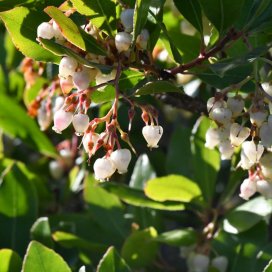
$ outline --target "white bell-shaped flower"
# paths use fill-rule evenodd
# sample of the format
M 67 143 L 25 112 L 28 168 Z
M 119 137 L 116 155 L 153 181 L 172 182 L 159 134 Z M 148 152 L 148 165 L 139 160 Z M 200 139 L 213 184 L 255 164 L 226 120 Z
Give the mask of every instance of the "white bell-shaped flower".
M 247 200 L 253 195 L 256 193 L 257 189 L 256 185 L 256 181 L 249 178 L 246 178 L 242 183 L 240 187 L 240 192 L 239 196 L 244 199 Z
M 218 271 L 219 272 L 226 272 L 227 270 L 228 263 L 228 259 L 224 256 L 218 256 L 213 259 L 212 258 L 211 265 L 211 266 L 217 269 Z
M 120 17 L 122 23 L 124 27 L 126 32 L 132 32 L 133 28 L 133 23 L 134 9 L 126 9 L 122 11 Z
M 272 153 L 267 153 L 263 155 L 260 160 L 260 164 L 262 172 L 263 175 L 267 178 L 272 180 Z
M 240 115 L 243 110 L 245 105 L 244 101 L 241 96 L 234 96 L 236 97 L 232 97 L 228 98 L 227 103 L 227 107 L 231 110 L 234 117 L 236 117 Z
M 211 119 L 212 119 L 224 125 L 230 123 L 232 117 L 232 113 L 229 109 L 225 108 L 214 108 L 216 109 L 212 109 L 209 115 Z
M 93 166 L 95 177 L 97 180 L 104 181 L 112 176 L 116 169 L 115 165 L 113 163 L 110 158 L 100 158 L 96 160 Z
M 70 93 L 74 86 L 73 80 L 71 76 L 69 76 L 65 78 L 64 77 L 60 77 L 60 86 L 63 93 L 65 95 Z
M 47 111 L 45 105 L 41 105 L 41 106 L 38 111 L 37 116 L 37 120 L 41 131 L 45 131 L 50 125 L 53 119 L 52 117 L 52 113 L 51 111 Z
M 223 126 L 219 127 L 218 128 L 219 141 L 222 142 L 228 140 L 229 140 L 230 136 L 230 129 L 231 123 L 228 123 Z
M 250 110 L 249 112 L 250 116 L 250 120 L 252 124 L 257 125 L 255 126 L 260 127 L 262 124 L 266 119 L 268 114 L 267 111 L 263 110 L 259 110 L 257 111 Z
M 249 160 L 249 161 L 253 163 L 257 163 L 261 157 L 264 151 L 264 147 L 260 144 L 256 144 L 252 141 L 246 141 L 242 144 L 242 148 L 245 154 Z
M 229 140 L 222 142 L 219 144 L 219 150 L 221 154 L 221 159 L 224 160 L 230 160 L 234 152 L 234 148 Z
M 118 51 L 119 52 L 123 52 L 128 50 L 131 44 L 132 40 L 132 35 L 126 32 L 120 32 L 116 34 L 115 39 L 115 44 Z
M 259 135 L 261 139 L 261 143 L 264 147 L 269 148 L 272 146 L 272 130 L 268 124 L 269 123 L 264 122 L 261 126 L 260 128 Z
M 61 132 L 65 129 L 71 124 L 73 117 L 73 113 L 71 112 L 66 112 L 65 110 L 61 109 L 54 114 L 54 125 L 52 129 L 57 133 L 61 134 Z
M 201 254 L 192 253 L 191 255 L 190 253 L 188 260 L 187 259 L 189 272 L 206 272 L 208 271 L 209 263 L 210 261 L 208 256 Z
M 158 147 L 158 143 L 160 139 L 162 136 L 163 132 L 163 128 L 160 126 L 150 125 L 146 125 L 148 126 L 144 126 L 142 130 L 142 133 L 147 143 L 147 146 L 151 148 L 156 148 Z
M 210 149 L 214 149 L 219 143 L 220 142 L 219 140 L 219 136 L 218 129 L 216 128 L 209 128 L 206 133 L 205 138 L 206 139 L 205 146 L 206 147 Z
M 54 34 L 54 30 L 52 24 L 51 24 L 47 22 L 44 22 L 40 24 L 37 29 L 37 36 L 38 38 L 51 39 L 53 38 L 55 33 Z
M 60 62 L 59 65 L 59 76 L 62 77 L 67 78 L 69 76 L 73 76 L 77 68 L 78 64 L 76 60 L 70 57 L 63 57 Z
M 250 134 L 250 129 L 246 127 L 244 127 L 237 123 L 233 123 L 230 128 L 230 140 L 232 145 L 234 146 L 238 146 L 242 144 L 248 137 Z
M 61 178 L 63 175 L 64 171 L 63 167 L 59 161 L 53 160 L 54 161 L 50 161 L 49 166 L 49 171 L 52 177 L 57 180 Z
M 239 163 L 239 167 L 240 165 L 242 169 L 247 170 L 251 168 L 254 164 L 254 162 L 251 162 L 245 154 L 244 150 L 242 148 L 240 156 L 241 159 Z
M 123 174 L 127 172 L 127 169 L 131 159 L 131 153 L 129 149 L 118 149 L 111 153 L 110 158 L 116 167 L 118 172 L 118 173 Z
M 263 179 L 258 179 L 260 180 L 257 180 L 256 184 L 257 192 L 258 192 L 264 196 L 266 198 L 272 198 L 272 183 L 268 181 Z
M 93 154 L 95 150 L 96 145 L 99 139 L 99 134 L 95 133 L 85 133 L 82 140 L 83 146 L 85 150 L 85 152 L 91 155 L 93 155 Z
M 55 21 L 54 20 L 52 25 L 54 32 L 54 36 L 57 42 L 63 42 L 65 39 L 63 36 L 61 31 L 59 27 Z
M 78 113 L 73 116 L 73 120 L 72 121 L 75 131 L 76 135 L 79 136 L 83 135 L 87 128 L 88 128 L 89 122 L 89 116 L 86 114 Z
M 83 67 L 81 71 L 78 71 L 74 73 L 73 78 L 73 82 L 76 88 L 81 91 L 86 90 L 89 86 L 91 79 L 91 69 L 86 67 Z
M 227 106 L 227 102 L 222 99 L 215 99 L 215 97 L 212 97 L 208 99 L 207 104 L 207 110 L 209 114 L 210 112 L 210 111 L 216 108 L 226 108 Z
M 149 37 L 149 33 L 147 29 L 143 29 L 139 35 L 138 36 L 136 40 L 136 45 L 137 43 L 138 48 L 145 50 L 147 47 L 147 45 Z
M 57 112 L 59 110 L 63 107 L 65 100 L 63 96 L 59 96 L 55 97 L 55 98 L 53 102 L 53 110 L 52 108 L 53 113 Z

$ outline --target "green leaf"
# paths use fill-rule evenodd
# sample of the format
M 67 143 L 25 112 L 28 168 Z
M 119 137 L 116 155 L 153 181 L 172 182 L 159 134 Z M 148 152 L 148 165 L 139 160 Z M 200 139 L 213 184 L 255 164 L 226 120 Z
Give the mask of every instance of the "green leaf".
M 91 100 L 95 103 L 99 104 L 107 102 L 114 100 L 115 96 L 115 89 L 112 85 L 108 85 L 108 86 L 101 90 L 95 90 L 95 91 L 91 93 Z
M 247 230 L 258 223 L 263 220 L 272 213 L 272 200 L 267 200 L 263 197 L 257 197 L 239 206 L 233 210 L 229 212 L 223 222 L 223 226 L 225 231 L 236 234 Z
M 29 106 L 31 102 L 33 102 L 37 96 L 39 92 L 45 84 L 48 84 L 48 80 L 42 77 L 38 77 L 35 81 L 35 83 L 29 88 L 25 89 L 24 93 L 23 94 L 23 99 L 26 106 Z
M 52 271 L 71 272 L 71 270 L 62 257 L 51 249 L 50 249 L 35 241 L 32 241 L 29 245 L 24 259 L 22 272 L 31 272 L 35 271 L 44 272 Z
M 174 0 L 175 5 L 180 12 L 202 35 L 203 29 L 202 18 L 201 7 L 199 3 L 199 0 Z
M 121 255 L 129 265 L 133 268 L 141 268 L 151 263 L 155 258 L 158 251 L 158 243 L 153 239 L 157 237 L 157 231 L 152 227 L 151 227 L 144 230 L 134 231 L 126 240 L 122 248 Z
M 53 241 L 51 237 L 51 231 L 48 219 L 48 217 L 41 217 L 37 219 L 33 225 L 30 230 L 31 235 L 31 239 L 39 242 L 48 247 L 52 248 L 53 246 Z
M 174 85 L 174 84 L 168 81 L 153 81 L 155 82 L 150 82 L 145 85 L 137 90 L 135 94 L 138 95 L 145 95 L 162 93 L 171 92 L 182 92 L 182 90 Z
M 146 185 L 145 190 L 145 194 L 152 199 L 158 201 L 165 201 L 169 200 L 173 201 L 188 202 L 192 201 L 194 198 L 199 197 L 201 193 L 198 186 L 194 182 L 187 178 L 183 176 L 175 175 L 170 175 L 168 176 L 162 177 L 149 180 Z
M 0 96 L 0 126 L 5 133 L 13 137 L 17 137 L 21 139 L 34 148 L 38 151 L 44 154 L 49 156 L 56 157 L 56 152 L 54 147 L 45 135 L 45 134 L 41 132 L 34 120 L 30 118 L 22 108 L 13 100 L 2 94 Z
M 89 1 L 85 0 L 71 0 L 71 1 L 73 5 L 77 10 L 77 11 L 83 15 L 90 16 L 91 22 L 97 27 L 107 31 L 108 34 L 112 36 L 116 33 L 116 15 L 115 2 L 111 0 L 102 0 L 104 1 L 96 0 Z
M 89 212 L 93 215 L 98 224 L 106 231 L 111 234 L 115 242 L 115 243 L 119 244 L 124 238 L 127 232 L 126 223 L 123 216 L 123 212 L 124 212 L 122 204 L 116 196 L 108 192 L 97 184 L 91 176 L 85 180 L 84 198 L 89 208 Z
M 192 155 L 190 147 L 190 142 L 191 130 L 180 125 L 179 124 L 172 134 L 169 142 L 168 151 L 166 159 L 166 165 L 167 173 L 172 174 L 178 174 L 183 175 L 190 178 L 192 177 Z
M 123 259 L 121 258 L 117 252 L 114 247 L 110 247 L 106 252 L 102 258 L 99 263 L 96 271 L 99 272 L 131 272 L 131 270 L 127 265 Z
M 158 235 L 155 239 L 156 241 L 167 244 L 171 246 L 179 246 L 177 247 L 184 246 L 189 246 L 196 243 L 197 241 L 197 233 L 193 229 L 187 228 L 189 229 L 178 230 L 174 230 L 162 233 Z
M 42 13 L 37 11 L 31 10 L 25 7 L 15 7 L 17 8 L 0 13 L 0 18 L 4 21 L 5 25 L 11 36 L 14 44 L 25 56 L 32 58 L 38 61 L 42 61 L 58 63 L 60 58 L 47 51 L 40 47 L 36 41 L 37 33 L 37 27 L 43 22 L 48 20 L 46 16 Z
M 61 231 L 57 231 L 52 234 L 53 239 L 57 242 L 64 247 L 69 248 L 76 248 L 80 250 L 85 250 L 93 252 L 98 252 L 103 253 L 106 248 L 106 246 L 102 244 L 90 242 L 85 239 L 83 239 L 74 234 Z
M 198 184 L 202 192 L 204 199 L 208 202 L 210 202 L 213 196 L 215 191 L 215 187 L 216 183 L 217 173 L 220 167 L 220 158 L 218 150 L 211 150 L 205 147 L 205 138 L 206 132 L 210 125 L 210 120 L 206 117 L 201 117 L 197 121 L 193 130 L 193 135 L 191 141 L 191 145 L 193 156 L 193 162 L 194 176 L 195 180 Z
M 1 227 L 0 238 L 0 243 L 2 247 L 7 247 L 15 250 L 21 254 L 24 252 L 29 240 L 29 230 L 37 217 L 38 209 L 38 204 L 37 193 L 31 179 L 25 173 L 26 169 L 22 163 L 14 162 L 10 160 L 2 160 L 0 163 L 1 181 L 0 192 L 0 223 Z
M 135 43 L 138 36 L 145 25 L 147 20 L 148 12 L 150 6 L 151 0 L 136 0 L 134 9 L 133 24 L 133 43 Z
M 21 257 L 14 251 L 13 251 L 10 249 L 1 249 L 0 252 L 0 271 L 3 272 L 19 272 L 21 271 L 22 263 Z
M 144 189 L 146 181 L 156 177 L 156 173 L 153 167 L 150 162 L 149 158 L 148 158 L 147 154 L 143 154 L 141 155 L 140 155 L 136 162 L 129 184 L 129 186 L 138 189 Z
M 44 48 L 59 56 L 69 56 L 73 58 L 83 65 L 87 67 L 94 68 L 96 68 L 100 70 L 104 73 L 109 73 L 112 69 L 112 67 L 96 63 L 92 62 L 89 61 L 79 55 L 69 48 L 54 42 L 50 40 L 39 38 L 39 40 Z
M 71 19 L 64 15 L 62 11 L 61 11 L 57 8 L 53 6 L 52 6 L 45 8 L 45 11 L 57 24 L 61 30 L 62 33 L 65 38 L 71 43 L 83 50 L 94 54 L 101 55 L 106 55 L 106 54 L 105 50 L 100 47 L 94 37 L 88 34 L 75 24 Z
M 119 81 L 119 88 L 121 92 L 129 93 L 128 92 L 128 90 L 130 90 L 134 89 L 137 84 L 142 80 L 146 77 L 145 76 L 144 73 L 138 71 L 132 70 L 126 70 L 122 72 Z
M 157 202 L 147 197 L 146 196 L 142 190 L 131 188 L 125 185 L 120 185 L 110 182 L 112 183 L 109 183 L 103 184 L 103 188 L 104 188 L 111 193 L 115 195 L 119 198 L 126 203 L 134 206 L 143 207 L 161 210 L 182 210 L 185 208 L 183 204 L 176 202 L 173 201 Z
M 215 27 L 216 27 L 220 34 L 225 30 L 233 25 L 240 15 L 240 12 L 244 4 L 244 0 L 239 1 L 233 0 L 211 0 L 207 1 L 203 0 L 200 0 L 201 5 L 204 12 L 207 17 Z

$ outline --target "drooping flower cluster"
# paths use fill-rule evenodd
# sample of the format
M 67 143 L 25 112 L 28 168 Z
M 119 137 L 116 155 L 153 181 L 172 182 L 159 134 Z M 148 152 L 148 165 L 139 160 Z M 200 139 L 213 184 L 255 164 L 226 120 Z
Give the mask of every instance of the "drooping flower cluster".
M 122 60 L 130 54 L 132 42 L 133 19 L 134 9 L 126 9 L 121 12 L 120 18 L 122 31 L 118 32 L 113 41 L 103 41 L 100 35 L 100 31 L 90 22 L 81 27 L 85 32 L 93 36 L 97 41 L 107 52 L 107 56 L 101 56 L 86 52 L 84 53 L 66 40 L 61 29 L 53 19 L 51 21 L 42 23 L 37 30 L 37 39 L 42 42 L 42 39 L 54 39 L 54 41 L 67 47 L 82 58 L 93 63 L 112 65 L 112 71 L 107 74 L 102 73 L 100 70 L 84 63 L 79 63 L 76 58 L 69 56 L 63 56 L 59 64 L 59 71 L 58 78 L 51 85 L 44 88 L 37 97 L 30 107 L 33 112 L 32 116 L 37 116 L 40 127 L 43 130 L 47 129 L 53 120 L 53 130 L 60 134 L 72 124 L 77 136 L 82 136 L 82 142 L 84 149 L 90 158 L 102 147 L 105 151 L 105 156 L 96 160 L 93 166 L 95 177 L 99 180 L 106 180 L 110 178 L 116 170 L 120 174 L 126 173 L 131 159 L 131 150 L 121 147 L 117 133 L 118 131 L 121 139 L 128 143 L 133 150 L 127 134 L 121 130 L 117 119 L 118 115 L 118 102 L 119 96 L 118 83 L 122 70 Z M 96 90 L 100 91 L 109 84 L 115 85 L 116 91 L 116 98 L 113 103 L 112 107 L 104 117 L 99 118 L 89 119 L 88 113 L 91 103 L 90 94 Z M 131 105 L 141 108 L 145 117 L 143 119 L 146 125 L 142 131 L 144 137 L 149 148 L 156 148 L 163 132 L 163 128 L 158 125 L 158 117 L 154 110 L 151 106 L 138 105 L 132 101 Z M 137 50 L 146 50 L 149 34 L 147 30 L 143 29 L 136 39 L 135 44 Z M 105 123 L 105 130 L 99 134 L 95 131 L 100 123 Z M 51 170 L 56 168 L 57 164 L 52 162 L 50 166 Z M 55 101 L 52 108 L 52 100 Z M 130 126 L 133 117 L 131 117 Z M 66 96 L 65 101 L 63 96 Z M 61 90 L 62 94 L 58 91 Z
M 209 128 L 206 134 L 206 147 L 212 149 L 218 146 L 222 160 L 230 160 L 236 147 L 241 147 L 240 160 L 239 166 L 249 172 L 249 177 L 242 182 L 240 189 L 240 197 L 248 200 L 254 194 L 258 192 L 267 198 L 272 198 L 272 171 L 270 170 L 272 165 L 272 155 L 271 151 L 272 143 L 272 115 L 268 113 L 268 104 L 263 97 L 256 95 L 252 100 L 252 105 L 246 110 L 244 99 L 239 95 L 227 98 L 225 102 L 223 93 L 218 93 L 207 101 L 207 107 L 209 116 L 217 126 Z

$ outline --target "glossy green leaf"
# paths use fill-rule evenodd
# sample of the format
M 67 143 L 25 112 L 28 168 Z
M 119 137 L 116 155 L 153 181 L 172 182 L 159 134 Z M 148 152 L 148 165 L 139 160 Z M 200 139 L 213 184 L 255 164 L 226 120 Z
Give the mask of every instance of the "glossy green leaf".
M 168 149 L 166 160 L 166 167 L 167 173 L 172 174 L 178 174 L 183 175 L 190 178 L 192 177 L 192 156 L 190 146 L 190 142 L 191 130 L 179 125 L 173 132 L 170 139 Z
M 239 206 L 233 210 L 229 212 L 223 222 L 223 226 L 225 231 L 232 233 L 239 233 L 247 230 L 262 220 L 263 220 L 272 213 L 272 200 L 267 200 L 263 197 L 257 197 Z
M 99 272 L 130 272 L 131 270 L 127 265 L 123 259 L 121 258 L 117 252 L 114 247 L 110 247 L 106 252 L 102 258 L 99 263 L 96 271 Z
M 141 154 L 137 160 L 132 173 L 130 181 L 129 186 L 138 189 L 144 189 L 146 182 L 147 181 L 151 179 L 156 177 L 156 173 L 147 155 L 148 154 Z
M 74 234 L 66 232 L 61 231 L 57 231 L 52 234 L 52 236 L 54 240 L 55 241 L 64 247 L 69 248 L 76 248 L 80 250 L 85 250 L 93 252 L 98 252 L 102 253 L 106 248 L 106 246 L 102 244 L 94 243 L 90 242 L 85 239 L 83 239 Z
M 112 69 L 112 67 L 96 63 L 92 62 L 89 61 L 79 55 L 69 48 L 68 48 L 53 41 L 40 38 L 39 40 L 44 48 L 59 56 L 69 56 L 77 60 L 78 62 L 87 67 L 94 68 L 94 67 L 100 70 L 104 73 L 109 73 Z
M 138 71 L 132 70 L 124 70 L 121 74 L 119 81 L 119 88 L 121 92 L 129 93 L 128 92 L 128 90 L 134 89 L 137 83 L 138 84 L 142 79 L 146 78 L 145 77 L 144 73 Z
M 175 5 L 177 8 L 186 19 L 201 33 L 203 32 L 202 16 L 201 7 L 199 1 L 200 0 L 174 0 Z
M 83 50 L 94 54 L 102 55 L 106 55 L 106 53 L 104 49 L 102 49 L 101 45 L 100 47 L 94 37 L 88 34 L 75 24 L 71 19 L 64 15 L 62 11 L 61 11 L 57 8 L 53 6 L 50 6 L 45 9 L 46 13 L 56 22 L 59 27 L 61 31 L 63 36 L 71 43 Z
M 37 32 L 37 28 L 39 24 L 49 19 L 41 12 L 30 10 L 25 7 L 15 7 L 17 8 L 0 13 L 0 18 L 4 21 L 5 25 L 9 32 L 12 38 L 14 45 L 26 56 L 34 59 L 39 61 L 54 62 L 59 62 L 60 58 L 49 52 L 45 50 L 36 42 Z
M 197 232 L 192 229 L 185 229 L 181 230 L 174 230 L 162 233 L 158 235 L 155 239 L 156 241 L 167 244 L 173 246 L 179 246 L 177 247 L 184 246 L 189 246 L 196 243 L 197 241 Z
M 71 272 L 71 270 L 67 264 L 60 255 L 55 252 L 51 249 L 50 249 L 35 241 L 32 241 L 29 245 L 24 259 L 22 272 L 31 272 L 35 271 L 44 272 L 52 271 Z
M 80 13 L 87 16 L 90 16 L 92 24 L 93 24 L 97 27 L 107 31 L 107 33 L 111 35 L 112 36 L 115 34 L 116 30 L 116 15 L 115 2 L 111 0 L 102 0 L 104 1 L 96 0 L 91 1 L 83 0 L 71 0 L 71 1 L 73 5 L 77 10 Z
M 124 238 L 127 232 L 126 222 L 123 216 L 123 212 L 124 212 L 122 204 L 116 196 L 108 192 L 97 184 L 90 175 L 85 181 L 84 198 L 88 206 L 88 209 L 91 215 L 93 215 L 98 224 L 106 231 L 112 235 L 114 240 L 117 244 L 121 242 Z
M 33 225 L 30 230 L 31 235 L 31 239 L 39 242 L 48 247 L 52 248 L 53 246 L 53 241 L 51 237 L 51 230 L 48 219 L 47 217 L 41 217 L 37 219 Z
M 142 190 L 132 188 L 125 185 L 120 185 L 110 182 L 112 183 L 107 183 L 103 185 L 103 188 L 115 195 L 123 201 L 128 204 L 139 207 L 143 207 L 161 210 L 182 210 L 185 208 L 183 204 L 176 202 L 173 201 L 157 202 L 147 197 L 146 196 Z
M 14 251 L 10 249 L 1 249 L 0 252 L 0 271 L 3 272 L 20 272 L 21 270 L 22 264 L 22 260 L 20 256 Z
M 199 187 L 194 182 L 187 178 L 183 176 L 177 175 L 168 175 L 170 176 L 161 177 L 149 180 L 146 185 L 145 190 L 145 194 L 150 198 L 157 201 L 165 201 L 169 200 L 173 201 L 188 202 L 192 201 L 195 198 L 199 197 L 201 194 Z
M 133 24 L 133 42 L 135 42 L 138 36 L 145 25 L 146 21 L 147 21 L 148 11 L 150 6 L 151 0 L 136 0 L 134 9 Z
M 153 239 L 157 237 L 157 231 L 152 227 L 144 230 L 137 231 L 139 230 L 135 231 L 129 236 L 128 236 L 122 248 L 121 254 L 122 256 L 128 264 L 130 266 L 133 268 L 140 268 L 145 266 L 151 263 L 155 258 L 158 251 L 158 243 Z
M 215 190 L 216 180 L 218 171 L 220 167 L 220 158 L 218 150 L 211 150 L 205 147 L 205 138 L 206 132 L 210 125 L 210 121 L 207 117 L 203 117 L 198 119 L 193 130 L 193 135 L 191 141 L 191 146 L 193 155 L 193 159 L 194 179 L 198 184 L 202 192 L 204 199 L 209 202 L 212 198 L 214 194 Z
M 162 93 L 171 92 L 182 92 L 182 90 L 174 85 L 174 84 L 168 81 L 153 81 L 155 82 L 150 82 L 145 85 L 137 90 L 135 94 L 138 95 L 145 95 Z
M 240 12 L 244 4 L 244 0 L 239 1 L 233 0 L 211 0 L 207 1 L 203 0 L 200 0 L 201 5 L 204 12 L 207 17 L 217 29 L 220 33 L 221 33 L 228 28 L 232 26 L 239 17 L 240 16 Z
M 98 104 L 108 102 L 114 100 L 115 96 L 115 89 L 112 85 L 108 85 L 108 86 L 101 90 L 97 90 L 91 93 L 91 99 L 93 102 Z
M 17 137 L 23 140 L 32 147 L 38 151 L 46 155 L 54 157 L 56 156 L 56 152 L 54 147 L 45 135 L 40 130 L 37 125 L 35 121 L 29 117 L 23 109 L 13 100 L 2 94 L 0 96 L 0 126 L 5 133 L 13 137 Z
M 37 217 L 38 209 L 38 204 L 37 193 L 31 179 L 25 173 L 26 170 L 23 164 L 11 161 L 1 160 L 0 163 L 1 181 L 0 192 L 0 223 L 1 227 L 0 238 L 0 243 L 2 247 L 7 247 L 15 250 L 21 254 L 24 252 L 29 240 L 29 230 Z

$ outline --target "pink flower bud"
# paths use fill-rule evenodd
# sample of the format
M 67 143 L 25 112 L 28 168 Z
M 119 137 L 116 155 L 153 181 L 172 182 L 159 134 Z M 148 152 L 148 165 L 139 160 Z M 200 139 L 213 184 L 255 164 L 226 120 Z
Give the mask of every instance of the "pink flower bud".
M 71 124 L 73 116 L 73 113 L 69 112 L 64 111 L 66 110 L 60 109 L 54 115 L 54 125 L 52 129 L 57 133 L 61 134 L 61 132 L 65 129 Z
M 249 178 L 246 178 L 242 183 L 240 187 L 240 192 L 239 196 L 244 199 L 247 200 L 253 195 L 256 193 L 257 189 L 255 180 L 253 180 Z

